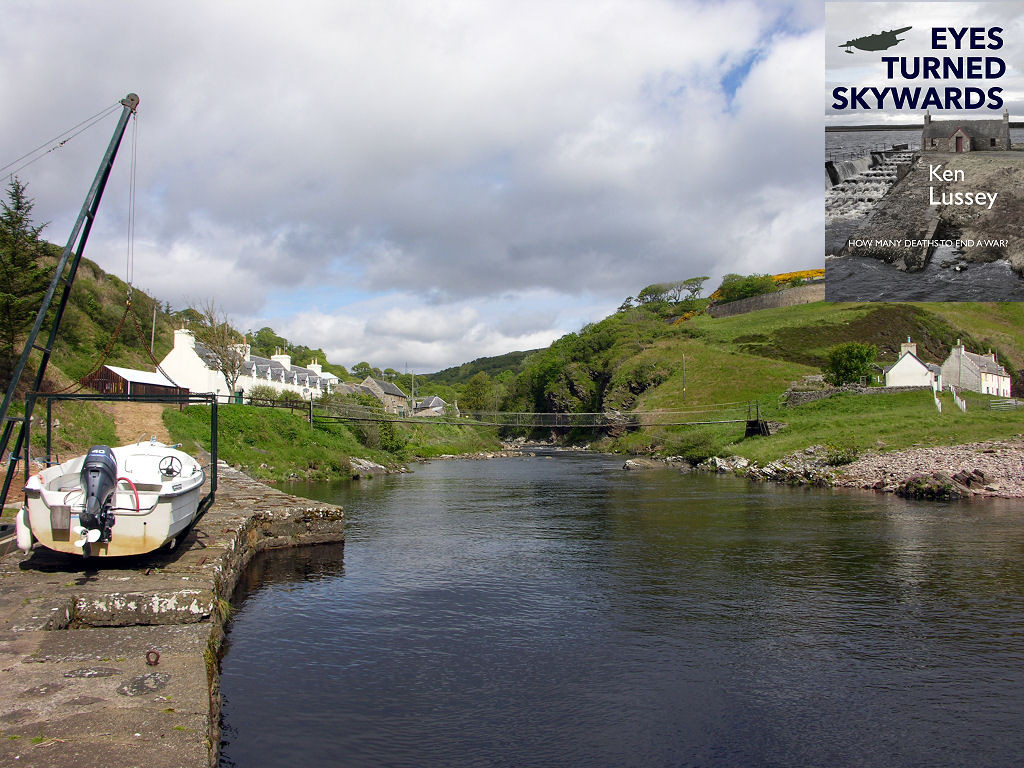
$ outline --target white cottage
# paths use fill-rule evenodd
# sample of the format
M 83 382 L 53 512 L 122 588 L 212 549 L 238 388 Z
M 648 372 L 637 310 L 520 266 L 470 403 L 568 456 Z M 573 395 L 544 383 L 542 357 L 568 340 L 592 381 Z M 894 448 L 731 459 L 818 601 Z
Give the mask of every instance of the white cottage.
M 942 369 L 936 364 L 926 363 L 917 356 L 917 346 L 908 337 L 906 342 L 901 345 L 900 357 L 896 363 L 884 369 L 885 387 L 932 387 L 934 383 L 938 388 L 942 389 Z
M 321 364 L 314 362 L 307 367 L 293 365 L 289 354 L 275 354 L 269 359 L 252 355 L 248 344 L 238 346 L 244 357 L 241 374 L 236 383 L 236 390 L 244 393 L 256 385 L 268 386 L 279 392 L 292 391 L 304 399 L 312 399 L 332 391 L 339 380 L 332 374 L 323 372 Z M 209 349 L 195 339 L 194 333 L 186 329 L 179 329 L 174 332 L 174 346 L 160 364 L 170 377 L 180 384 L 194 392 L 210 392 L 225 396 L 230 394 L 224 376 L 215 366 L 215 359 Z

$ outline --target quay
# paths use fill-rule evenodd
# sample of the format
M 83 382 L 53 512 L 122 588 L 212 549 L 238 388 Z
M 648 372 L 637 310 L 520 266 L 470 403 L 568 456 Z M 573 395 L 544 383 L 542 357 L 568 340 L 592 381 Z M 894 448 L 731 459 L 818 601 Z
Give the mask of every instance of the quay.
M 257 482 L 220 461 L 216 503 L 175 550 L 129 558 L 83 560 L 36 547 L 30 555 L 15 549 L 0 556 L 0 765 L 46 768 L 117 768 L 124 765 L 154 768 L 193 768 L 218 765 L 220 735 L 219 654 L 230 609 L 229 598 L 246 565 L 258 551 L 344 541 L 344 521 L 342 508 L 292 496 Z

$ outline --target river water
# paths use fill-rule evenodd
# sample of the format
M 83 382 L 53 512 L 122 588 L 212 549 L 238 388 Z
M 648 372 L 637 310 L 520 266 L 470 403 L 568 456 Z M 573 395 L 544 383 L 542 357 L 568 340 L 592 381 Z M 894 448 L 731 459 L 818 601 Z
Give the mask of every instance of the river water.
M 566 452 L 547 457 L 438 462 L 417 466 L 414 473 L 341 486 L 300 486 L 294 491 L 346 505 L 348 543 L 257 558 L 242 582 L 222 664 L 224 766 L 972 766 L 1018 765 L 1024 750 L 1024 516 L 1015 503 L 926 504 L 855 492 L 760 485 L 732 477 L 622 471 L 619 458 Z

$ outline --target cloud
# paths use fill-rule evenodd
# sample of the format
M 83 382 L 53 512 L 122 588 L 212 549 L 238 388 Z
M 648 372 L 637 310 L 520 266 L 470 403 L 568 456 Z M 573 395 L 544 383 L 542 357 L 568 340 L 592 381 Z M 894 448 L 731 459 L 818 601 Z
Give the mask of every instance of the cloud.
M 369 361 L 376 366 L 421 372 L 431 372 L 479 357 L 499 355 L 512 350 L 528 350 L 546 346 L 565 332 L 558 324 L 541 327 L 518 327 L 499 318 L 484 319 L 471 307 L 463 306 L 456 308 L 419 305 L 413 296 L 393 295 L 386 300 L 373 300 L 344 312 L 326 313 L 313 309 L 299 312 L 274 324 L 274 329 L 289 339 L 302 339 L 307 346 L 324 349 L 330 360 L 350 367 L 359 361 Z M 376 310 L 393 304 L 403 309 Z
M 0 66 L 22 75 L 0 81 L 0 98 L 21 108 L 0 112 L 0 130 L 12 146 L 27 147 L 135 89 L 139 95 L 135 276 L 139 283 L 174 305 L 209 295 L 234 314 L 313 346 L 317 332 L 345 356 L 400 354 L 443 365 L 539 342 L 656 281 L 757 267 L 757 272 L 819 265 L 821 214 L 808 214 L 820 202 L 822 26 L 821 4 L 652 0 L 550 3 L 307 2 L 293 8 L 270 2 L 175 2 L 72 4 L 54 1 L 8 3 L 0 33 Z M 51 239 L 69 230 L 109 135 L 110 125 L 90 131 L 25 171 Z M 124 270 L 129 144 L 116 164 L 87 255 L 119 275 Z M 532 328 L 516 304 L 546 319 Z M 357 320 L 356 307 L 376 308 L 373 320 Z

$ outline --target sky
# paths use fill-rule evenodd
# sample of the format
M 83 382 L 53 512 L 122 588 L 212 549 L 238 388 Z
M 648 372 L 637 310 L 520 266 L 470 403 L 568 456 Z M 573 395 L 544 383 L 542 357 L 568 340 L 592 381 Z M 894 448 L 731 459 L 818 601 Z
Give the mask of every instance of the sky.
M 970 114 L 978 119 L 1000 118 L 1004 108 L 1018 121 L 1024 113 L 1024 6 L 1019 2 L 952 2 L 840 3 L 828 2 L 826 6 L 826 77 L 825 104 L 826 124 L 850 125 L 913 122 L 920 124 L 924 110 L 897 110 L 887 98 L 884 110 L 834 109 L 834 87 L 918 88 L 948 87 L 1002 88 L 1003 107 L 970 110 Z M 913 60 L 926 57 L 959 59 L 969 57 L 997 57 L 1004 61 L 1006 69 L 1000 77 L 963 80 L 904 77 L 903 69 L 895 65 L 891 79 L 883 56 L 909 59 L 909 74 L 917 73 Z M 951 33 L 943 32 L 940 38 L 943 49 L 933 47 L 933 28 L 966 28 L 985 30 L 1000 26 L 1001 46 L 990 50 L 987 45 L 995 43 L 985 34 L 985 48 L 972 49 L 966 43 L 956 49 Z M 885 51 L 867 52 L 852 48 L 848 55 L 842 45 L 850 39 L 909 26 L 909 30 L 897 36 L 902 41 Z M 930 114 L 942 118 L 962 111 L 930 108 Z
M 0 49 L 0 167 L 134 92 L 141 97 L 137 117 L 125 136 L 85 256 L 177 309 L 214 301 L 242 331 L 269 326 L 294 343 L 323 348 L 332 363 L 431 372 L 480 357 L 537 348 L 608 315 L 647 284 L 707 275 L 709 293 L 726 273 L 775 273 L 821 266 L 823 230 L 821 171 L 824 8 L 820 0 L 691 2 L 687 0 L 572 0 L 213 2 L 194 0 L 4 0 Z M 47 240 L 64 245 L 116 122 L 116 113 L 20 171 Z M 135 208 L 130 217 L 133 153 Z

